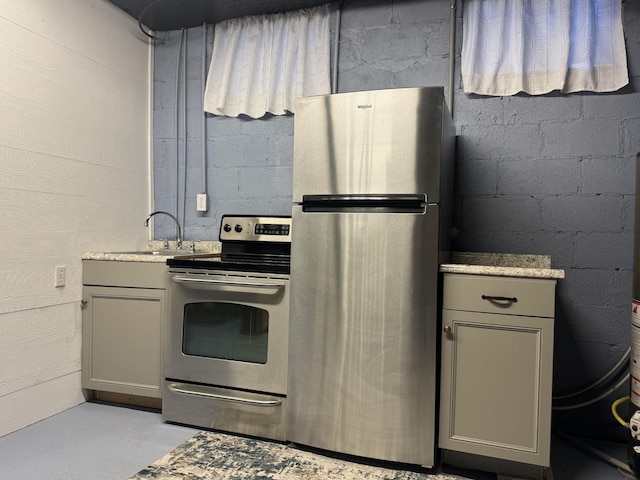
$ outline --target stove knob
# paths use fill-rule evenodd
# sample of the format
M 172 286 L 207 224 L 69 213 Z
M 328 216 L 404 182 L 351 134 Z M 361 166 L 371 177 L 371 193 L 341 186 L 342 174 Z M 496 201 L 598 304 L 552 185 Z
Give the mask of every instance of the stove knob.
M 243 229 L 241 225 L 240 224 L 236 224 L 235 227 L 235 231 L 238 233 L 242 232 Z
M 226 232 L 230 232 L 231 230 L 231 226 L 230 224 L 226 224 L 223 226 L 223 230 Z

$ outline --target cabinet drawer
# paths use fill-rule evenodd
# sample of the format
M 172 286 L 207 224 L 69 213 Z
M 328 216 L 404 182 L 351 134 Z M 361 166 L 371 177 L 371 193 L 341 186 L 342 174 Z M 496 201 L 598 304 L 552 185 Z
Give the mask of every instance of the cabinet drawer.
M 445 274 L 443 290 L 443 308 L 447 309 L 491 313 L 545 317 L 553 317 L 554 313 L 556 280 L 550 279 L 537 279 L 458 274 Z
M 115 261 L 83 260 L 83 285 L 109 286 L 143 288 L 149 288 L 166 289 L 167 269 L 166 264 L 162 263 Z
M 163 402 L 162 417 L 164 421 L 185 423 L 191 425 L 226 431 L 284 442 L 286 438 L 286 398 L 282 397 L 223 388 L 185 383 L 165 381 L 163 389 Z

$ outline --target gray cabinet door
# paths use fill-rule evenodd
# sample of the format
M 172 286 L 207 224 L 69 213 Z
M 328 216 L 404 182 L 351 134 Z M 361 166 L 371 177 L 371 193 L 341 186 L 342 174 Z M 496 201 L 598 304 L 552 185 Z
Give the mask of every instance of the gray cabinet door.
M 82 383 L 83 388 L 102 391 L 161 398 L 161 361 L 162 329 L 165 299 L 165 290 L 154 289 L 105 287 L 83 286 L 83 295 L 85 303 L 83 313 L 83 338 Z
M 542 466 L 548 466 L 550 462 L 550 435 L 553 346 L 553 319 L 450 310 L 443 311 L 441 394 L 439 448 Z

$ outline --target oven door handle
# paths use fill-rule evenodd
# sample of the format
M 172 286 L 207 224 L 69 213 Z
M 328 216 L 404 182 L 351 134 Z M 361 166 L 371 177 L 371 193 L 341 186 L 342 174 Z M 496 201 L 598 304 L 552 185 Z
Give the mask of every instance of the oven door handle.
M 273 289 L 277 292 L 285 286 L 283 284 L 266 282 L 248 282 L 229 280 L 222 280 L 206 278 L 198 278 L 174 275 L 172 278 L 174 282 L 189 284 L 189 283 L 194 284 L 210 286 L 215 287 L 220 286 L 249 288 L 266 289 Z
M 199 396 L 210 398 L 223 401 L 228 401 L 252 406 L 263 407 L 274 407 L 279 406 L 282 404 L 281 400 L 258 400 L 219 394 L 208 392 L 206 391 L 206 387 L 198 387 L 190 388 L 183 384 L 172 383 L 168 385 L 169 390 L 174 393 Z

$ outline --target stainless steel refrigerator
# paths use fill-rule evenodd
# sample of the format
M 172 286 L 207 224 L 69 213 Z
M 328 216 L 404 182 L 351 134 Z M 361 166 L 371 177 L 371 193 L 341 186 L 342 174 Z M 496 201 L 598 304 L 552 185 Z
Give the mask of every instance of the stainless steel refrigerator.
M 434 465 L 439 297 L 439 261 L 446 261 L 449 249 L 454 138 L 451 118 L 444 101 L 442 86 L 355 92 L 297 99 L 294 122 L 294 165 L 288 418 L 287 439 L 299 444 L 362 457 L 429 466 Z

